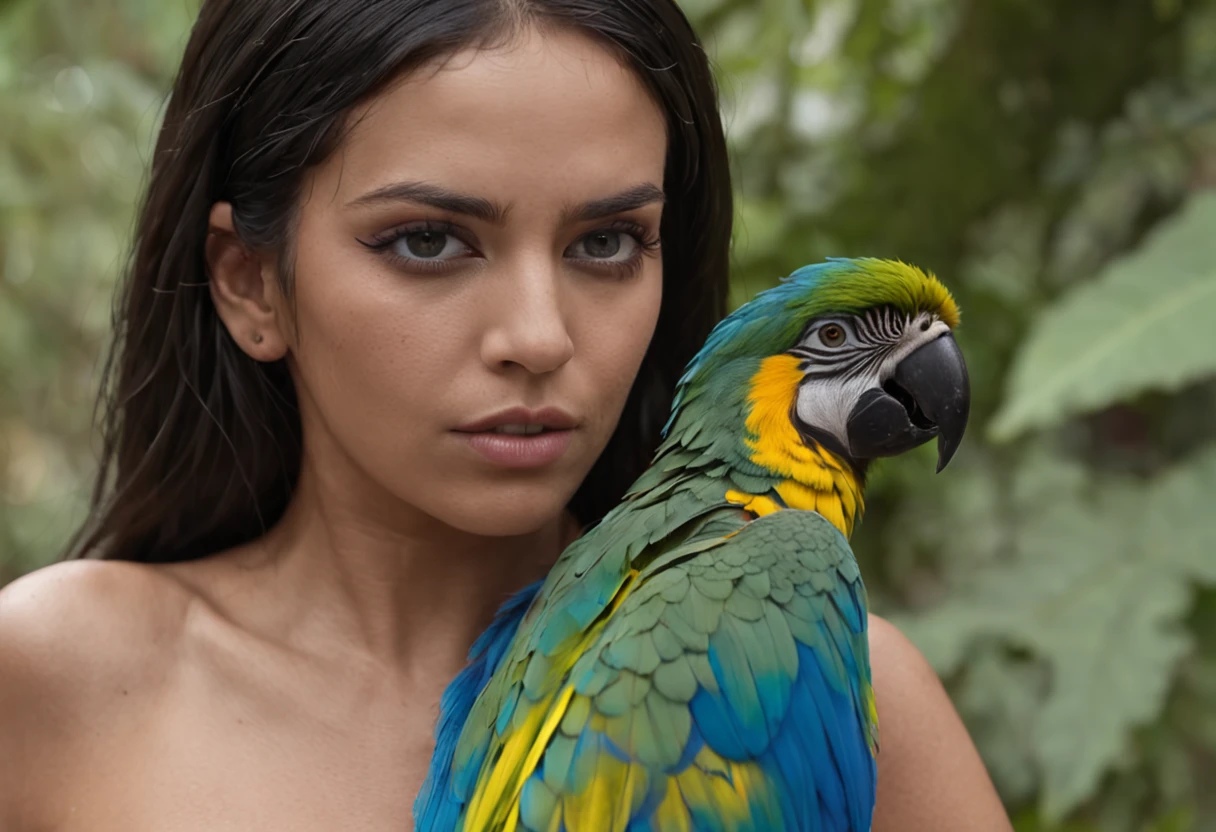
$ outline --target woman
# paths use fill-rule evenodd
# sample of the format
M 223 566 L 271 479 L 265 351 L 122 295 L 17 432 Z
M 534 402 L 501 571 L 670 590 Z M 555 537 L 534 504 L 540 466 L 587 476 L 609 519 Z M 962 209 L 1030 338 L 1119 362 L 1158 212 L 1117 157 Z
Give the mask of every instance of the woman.
M 404 829 L 427 767 L 438 697 L 503 598 L 541 575 L 582 526 L 602 516 L 649 460 L 679 372 L 724 309 L 731 208 L 727 162 L 710 74 L 696 38 L 671 0 L 207 0 L 191 37 L 163 124 L 118 314 L 102 463 L 92 517 L 74 550 L 90 559 L 55 565 L 15 582 L 0 595 L 0 820 L 3 830 Z M 925 661 L 892 627 L 873 622 L 873 670 L 883 733 L 875 830 L 1008 829 L 1007 821 L 966 733 Z

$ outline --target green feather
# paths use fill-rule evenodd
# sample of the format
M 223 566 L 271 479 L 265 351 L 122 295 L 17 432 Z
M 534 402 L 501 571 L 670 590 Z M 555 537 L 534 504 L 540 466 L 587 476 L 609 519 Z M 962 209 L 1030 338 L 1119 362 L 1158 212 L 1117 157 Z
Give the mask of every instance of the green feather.
M 619 669 L 628 669 L 635 673 L 645 676 L 653 672 L 662 660 L 652 639 L 647 632 L 625 635 L 611 642 L 603 653 L 603 660 L 610 665 Z M 663 606 L 661 598 L 653 599 Z
M 662 660 L 669 661 L 683 655 L 684 647 L 669 627 L 664 623 L 658 623 L 651 631 L 651 636 L 654 641 L 655 648 Z
M 673 767 L 682 756 L 691 732 L 691 715 L 686 704 L 688 700 L 674 700 L 661 693 L 657 687 L 647 696 L 645 703 L 654 735 L 655 753 L 655 765 L 666 769 Z
M 545 752 L 543 768 L 543 776 L 547 785 L 554 791 L 568 791 L 571 787 L 571 776 L 577 740 L 576 736 L 564 736 L 564 732 L 553 737 Z M 586 701 L 584 697 L 575 698 Z
M 749 622 L 755 622 L 763 618 L 764 612 L 762 602 L 736 588 L 726 600 L 724 606 L 724 612 L 733 618 Z
M 697 632 L 707 635 L 716 631 L 718 627 L 723 605 L 721 601 L 707 597 L 701 591 L 700 587 L 694 582 L 693 586 L 683 601 L 678 605 L 684 620 L 688 624 Z
M 682 703 L 690 701 L 695 694 L 697 687 L 697 681 L 687 658 L 682 654 L 662 664 L 653 673 L 653 683 L 656 690 L 669 700 Z
M 557 795 L 543 780 L 533 778 L 525 784 L 520 803 L 521 816 L 524 826 L 530 830 L 546 830 L 550 819 L 556 811 L 557 805 Z
M 729 579 L 718 579 L 702 575 L 697 575 L 692 578 L 693 585 L 697 592 L 706 598 L 719 601 L 723 601 L 730 597 L 733 591 L 733 585 Z
M 560 723 L 560 731 L 570 737 L 575 737 L 584 729 L 591 712 L 591 701 L 587 695 L 576 695 L 572 699 Z

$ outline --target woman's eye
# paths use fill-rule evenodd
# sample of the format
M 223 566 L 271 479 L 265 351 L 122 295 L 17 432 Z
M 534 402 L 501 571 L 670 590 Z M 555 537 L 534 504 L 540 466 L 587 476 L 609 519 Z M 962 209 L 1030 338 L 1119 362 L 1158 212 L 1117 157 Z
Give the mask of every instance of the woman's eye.
M 457 238 L 447 232 L 434 230 L 405 231 L 392 245 L 393 252 L 406 259 L 430 260 L 444 260 L 470 253 L 471 249 Z
M 571 249 L 577 251 L 573 256 L 582 259 L 609 262 L 622 262 L 632 260 L 640 246 L 638 240 L 627 232 L 609 229 L 604 229 L 588 233 L 575 242 Z
M 830 324 L 823 327 L 819 330 L 819 339 L 826 347 L 838 347 L 842 345 L 846 338 L 846 334 L 841 326 L 834 324 Z

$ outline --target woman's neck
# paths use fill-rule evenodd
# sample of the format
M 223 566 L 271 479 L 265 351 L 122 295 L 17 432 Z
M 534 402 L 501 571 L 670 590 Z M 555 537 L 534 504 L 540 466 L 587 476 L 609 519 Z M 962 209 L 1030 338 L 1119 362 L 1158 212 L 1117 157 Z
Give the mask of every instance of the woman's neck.
M 322 476 L 305 464 L 293 500 L 279 523 L 265 537 L 241 549 L 238 560 L 261 575 L 264 592 L 255 612 L 257 630 L 306 652 L 347 653 L 358 651 L 377 661 L 409 673 L 413 668 L 431 673 L 436 667 L 454 672 L 463 665 L 469 645 L 492 620 L 495 611 L 511 594 L 544 575 L 565 546 L 579 534 L 576 521 L 565 512 L 532 533 L 509 537 L 484 537 L 457 530 L 407 505 L 369 498 L 367 491 Z

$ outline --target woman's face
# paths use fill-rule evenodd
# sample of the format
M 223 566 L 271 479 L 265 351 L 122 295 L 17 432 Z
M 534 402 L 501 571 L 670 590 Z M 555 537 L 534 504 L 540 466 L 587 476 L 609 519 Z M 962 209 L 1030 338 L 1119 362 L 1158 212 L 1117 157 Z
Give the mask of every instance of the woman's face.
M 391 510 L 402 501 L 449 525 L 475 534 L 502 535 L 533 531 L 562 512 L 613 432 L 654 329 L 661 300 L 662 270 L 658 248 L 666 140 L 663 114 L 636 77 L 605 49 L 578 33 L 531 32 L 504 49 L 466 52 L 410 75 L 354 114 L 353 127 L 336 153 L 305 181 L 296 241 L 293 364 L 305 428 L 307 465 L 339 473 L 333 484 Z

